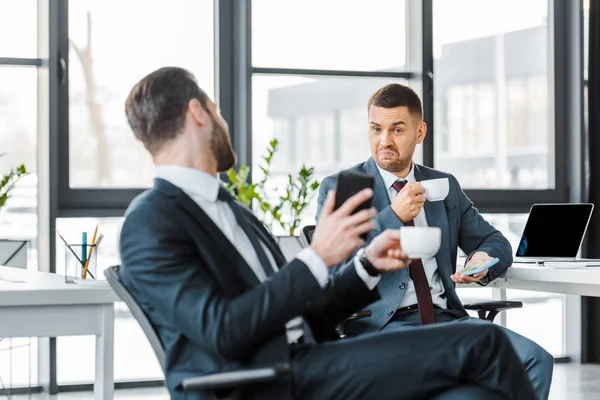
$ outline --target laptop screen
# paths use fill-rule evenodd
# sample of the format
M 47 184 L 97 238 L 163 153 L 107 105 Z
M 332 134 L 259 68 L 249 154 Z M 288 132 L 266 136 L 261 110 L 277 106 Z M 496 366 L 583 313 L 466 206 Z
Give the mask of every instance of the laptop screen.
M 572 258 L 576 257 L 586 231 L 593 208 L 593 204 L 536 204 L 532 206 L 518 249 L 515 255 L 529 257 L 557 257 Z

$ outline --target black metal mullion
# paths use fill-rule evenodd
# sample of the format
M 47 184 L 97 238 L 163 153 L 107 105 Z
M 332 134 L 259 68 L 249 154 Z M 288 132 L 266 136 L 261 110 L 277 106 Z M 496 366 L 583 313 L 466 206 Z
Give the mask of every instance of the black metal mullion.
M 434 168 L 434 72 L 433 47 L 433 7 L 432 0 L 423 0 L 422 5 L 422 33 L 423 57 L 422 61 L 423 99 L 423 117 L 427 127 L 427 134 L 423 143 L 423 165 Z
M 315 69 L 282 68 L 281 68 L 253 67 L 251 70 L 253 74 L 274 75 L 285 75 L 308 76 L 322 76 L 345 77 L 385 78 L 401 79 L 405 79 L 409 80 L 418 78 L 419 74 L 414 72 L 375 71 L 343 70 Z
M 0 66 L 27 66 L 40 67 L 44 64 L 44 60 L 40 58 L 20 58 L 0 57 Z

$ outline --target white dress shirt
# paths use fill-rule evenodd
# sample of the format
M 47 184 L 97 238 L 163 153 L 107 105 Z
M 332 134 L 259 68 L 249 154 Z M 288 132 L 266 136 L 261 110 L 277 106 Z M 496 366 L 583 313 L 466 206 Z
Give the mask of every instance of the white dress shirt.
M 442 297 L 445 291 L 441 281 L 437 264 L 434 257 L 429 259 L 422 259 L 423 266 L 430 286 L 433 304 L 445 309 L 447 306 L 447 300 Z M 378 166 L 379 171 L 382 177 L 391 203 L 399 193 L 391 186 L 397 181 L 416 182 L 414 171 L 414 163 L 412 163 L 411 170 L 405 179 L 400 179 L 390 172 L 383 169 Z M 417 300 L 416 293 L 413 281 L 409 278 L 406 292 L 400 305 L 400 309 L 411 305 L 417 304 Z M 423 207 L 414 221 L 415 227 L 427 227 L 428 225 L 425 210 Z
M 217 200 L 218 193 L 221 182 L 218 178 L 199 170 L 175 165 L 161 165 L 156 167 L 156 177 L 167 181 L 183 190 L 213 221 L 216 225 L 236 248 L 261 282 L 267 279 L 265 271 L 259 260 L 255 250 L 246 234 L 238 224 L 232 211 L 227 203 Z M 321 287 L 325 287 L 329 279 L 329 271 L 324 262 L 316 252 L 310 248 L 303 249 L 295 257 L 305 263 Z M 288 322 L 287 327 L 288 341 L 293 344 L 302 334 L 302 318 L 298 317 Z M 379 281 L 379 277 L 373 278 L 366 272 L 358 260 L 354 260 L 357 274 L 361 277 L 369 289 L 373 289 Z M 275 272 L 279 269 L 271 253 L 264 243 L 260 242 Z

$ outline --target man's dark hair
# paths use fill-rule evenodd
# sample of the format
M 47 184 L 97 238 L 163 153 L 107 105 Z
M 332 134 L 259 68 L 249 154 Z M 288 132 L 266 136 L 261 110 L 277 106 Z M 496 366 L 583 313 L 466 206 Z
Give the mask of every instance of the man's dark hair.
M 389 84 L 379 89 L 369 98 L 368 105 L 368 112 L 372 106 L 374 106 L 386 108 L 407 107 L 410 114 L 412 115 L 420 121 L 423 117 L 422 104 L 420 99 L 414 90 L 407 86 L 399 84 Z
M 125 109 L 128 122 L 137 139 L 143 143 L 150 153 L 154 155 L 161 144 L 176 137 L 183 129 L 190 99 L 196 99 L 201 103 L 202 107 L 208 111 L 207 106 L 208 96 L 198 85 L 194 75 L 185 69 L 176 67 L 164 67 L 153 72 L 142 79 L 133 87 L 125 103 Z

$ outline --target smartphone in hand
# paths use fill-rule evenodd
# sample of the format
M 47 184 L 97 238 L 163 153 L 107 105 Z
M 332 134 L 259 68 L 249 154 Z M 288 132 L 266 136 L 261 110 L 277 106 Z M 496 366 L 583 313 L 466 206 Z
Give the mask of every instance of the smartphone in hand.
M 482 272 L 488 269 L 499 262 L 499 258 L 491 258 L 493 259 L 479 261 L 472 264 L 466 267 L 457 273 L 464 275 L 471 276 Z
M 338 176 L 337 187 L 335 197 L 335 204 L 334 209 L 338 209 L 344 202 L 357 193 L 367 188 L 374 189 L 374 178 L 373 176 L 357 172 L 347 171 L 342 171 Z M 353 214 L 364 209 L 368 209 L 372 207 L 372 198 L 359 205 L 353 212 Z M 368 239 L 366 235 L 361 236 L 364 240 Z

